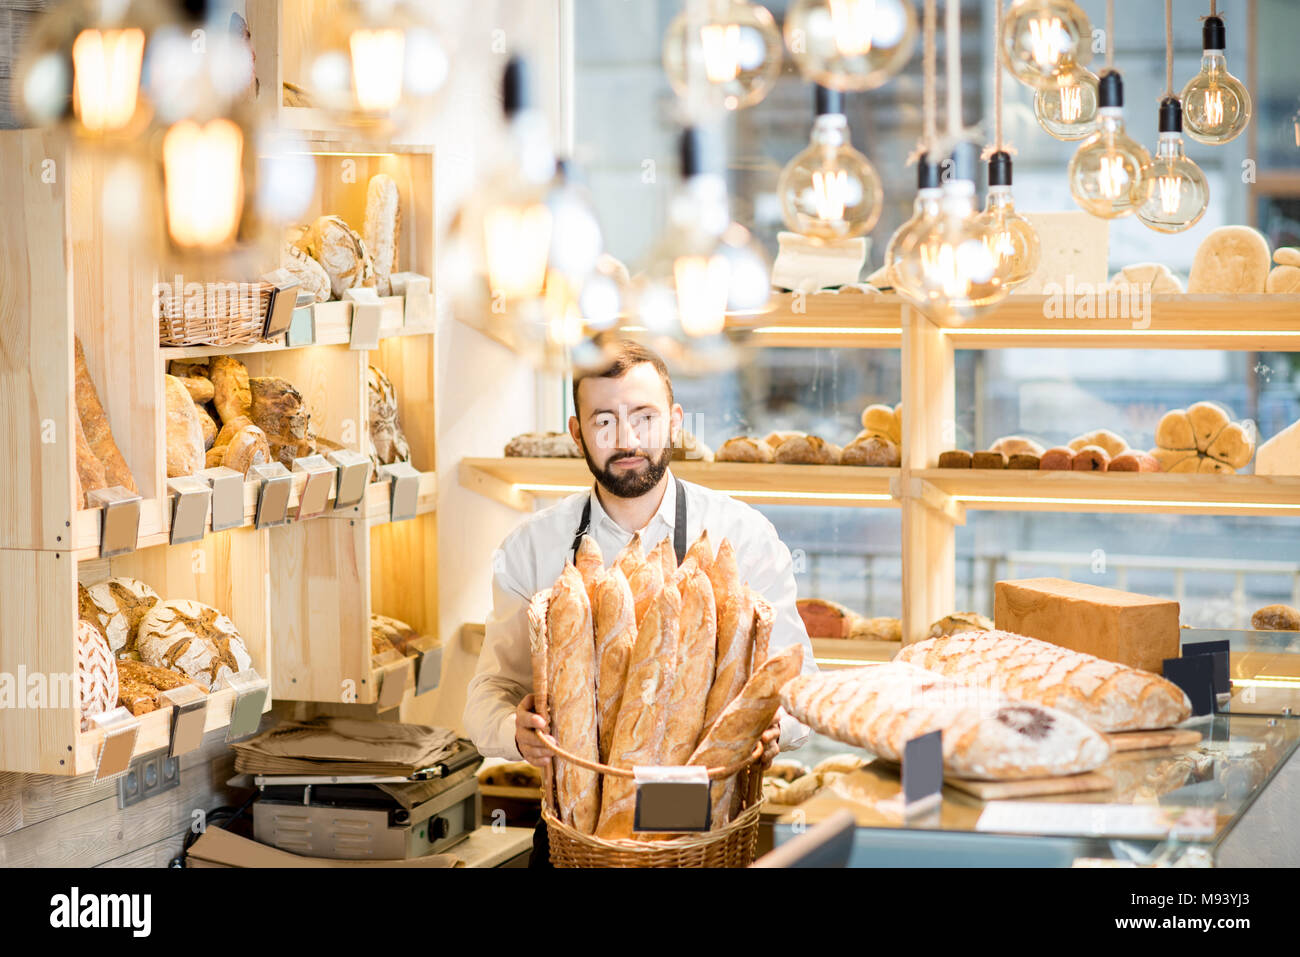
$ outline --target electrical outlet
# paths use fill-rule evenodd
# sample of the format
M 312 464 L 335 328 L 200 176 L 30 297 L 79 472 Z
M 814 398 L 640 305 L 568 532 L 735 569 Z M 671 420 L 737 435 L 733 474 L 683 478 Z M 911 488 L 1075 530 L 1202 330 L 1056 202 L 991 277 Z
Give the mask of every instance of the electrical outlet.
M 169 756 L 165 750 L 136 759 L 119 779 L 119 808 L 125 808 L 178 786 L 180 782 L 179 759 Z

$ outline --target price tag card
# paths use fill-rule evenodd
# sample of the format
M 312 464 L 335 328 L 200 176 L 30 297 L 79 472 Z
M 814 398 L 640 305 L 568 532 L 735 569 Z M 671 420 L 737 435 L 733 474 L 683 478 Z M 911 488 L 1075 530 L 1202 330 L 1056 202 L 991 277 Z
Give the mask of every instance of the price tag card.
M 94 779 L 96 783 L 118 776 L 127 770 L 134 752 L 139 732 L 139 720 L 124 707 L 119 707 L 109 711 L 91 716 L 89 722 L 106 733 L 99 751 Z
M 214 532 L 240 526 L 244 523 L 244 476 L 238 471 L 222 466 L 201 470 L 195 476 L 207 482 L 211 488 L 211 527 Z
M 336 470 L 322 455 L 315 454 L 295 459 L 293 465 L 293 473 L 306 473 L 307 477 L 299 497 L 298 519 L 302 520 L 321 514 L 325 510 Z
M 442 648 L 440 644 L 434 647 L 419 653 L 415 660 L 415 695 L 421 695 L 436 688 L 439 684 L 442 660 Z
M 711 822 L 710 782 L 705 767 L 684 766 L 680 767 L 637 767 L 633 768 L 636 794 L 633 832 L 701 832 L 710 830 Z
M 232 706 L 226 740 L 231 741 L 251 734 L 257 731 L 269 693 L 269 682 L 258 674 L 257 669 L 250 668 L 235 675 L 229 675 L 218 682 L 216 690 L 227 688 L 233 689 L 237 696 Z
M 331 451 L 327 457 L 337 471 L 336 491 L 334 509 L 339 510 L 355 507 L 364 500 L 370 476 L 371 462 L 368 456 L 352 450 L 344 449 Z
M 380 331 L 383 315 L 383 306 L 374 288 L 359 287 L 345 290 L 343 300 L 351 303 L 351 315 L 350 348 L 354 350 L 374 350 L 378 348 Z
M 200 478 L 193 476 L 182 476 L 168 479 L 167 484 L 172 506 L 169 539 L 171 545 L 196 541 L 202 538 L 206 528 L 208 510 L 212 494 L 211 486 Z
M 201 743 L 206 723 L 208 696 L 192 684 L 182 686 L 161 692 L 160 699 L 173 706 L 169 754 L 174 758 L 197 749 Z
M 399 706 L 404 696 L 408 676 L 411 672 L 410 659 L 404 659 L 401 663 L 378 673 L 380 683 L 378 691 L 377 706 L 381 712 Z
M 1223 694 L 1231 692 L 1231 683 L 1229 675 L 1229 664 L 1230 644 L 1229 640 L 1214 640 L 1182 644 L 1182 655 L 1186 657 L 1197 655 L 1209 655 L 1213 657 L 1214 663 L 1214 689 L 1216 694 Z
M 902 780 L 904 807 L 908 812 L 935 804 L 939 800 L 943 784 L 942 731 L 935 731 L 909 740 L 905 745 L 902 764 Z
M 290 325 L 286 334 L 286 343 L 288 347 L 296 347 L 310 345 L 315 342 L 315 310 L 309 306 L 295 308 L 291 315 Z
M 116 556 L 134 551 L 138 540 L 141 496 L 120 486 L 112 486 L 87 492 L 89 507 L 101 509 L 101 533 L 100 558 Z
M 394 522 L 410 519 L 416 515 L 418 499 L 420 473 L 408 462 L 397 462 L 380 467 L 380 477 L 390 479 L 391 483 L 390 501 L 391 503 L 390 520 Z
M 292 487 L 292 476 L 282 463 L 275 462 L 251 466 L 248 475 L 260 481 L 254 526 L 258 529 L 286 524 L 288 520 L 288 508 Z
M 1214 713 L 1216 701 L 1214 687 L 1214 658 L 1209 655 L 1193 655 L 1189 657 L 1165 659 L 1163 663 L 1163 676 L 1177 685 L 1187 694 L 1191 702 L 1194 715 L 1199 716 Z

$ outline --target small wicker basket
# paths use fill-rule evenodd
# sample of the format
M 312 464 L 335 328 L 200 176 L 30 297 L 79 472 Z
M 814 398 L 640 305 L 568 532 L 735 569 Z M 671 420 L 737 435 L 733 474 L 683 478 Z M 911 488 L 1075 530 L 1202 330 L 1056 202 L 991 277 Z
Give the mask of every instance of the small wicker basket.
M 275 285 L 268 282 L 238 283 L 203 283 L 201 296 L 196 290 L 159 292 L 155 307 L 158 317 L 160 343 L 168 346 L 211 345 L 220 346 L 261 342 L 263 337 L 268 310 Z
M 755 858 L 762 800 L 762 774 L 758 767 L 764 749 L 761 741 L 749 756 L 731 766 L 707 769 L 709 778 L 714 781 L 737 775 L 737 790 L 741 796 L 741 811 L 724 827 L 704 833 L 691 833 L 672 839 L 648 841 L 602 839 L 579 831 L 563 823 L 555 816 L 552 775 L 544 774 L 542 817 L 547 826 L 551 864 L 558 868 L 594 868 L 617 867 L 652 868 L 702 868 L 747 867 Z M 633 771 L 582 759 L 560 748 L 550 735 L 539 732 L 538 736 L 556 756 L 603 775 L 632 779 Z

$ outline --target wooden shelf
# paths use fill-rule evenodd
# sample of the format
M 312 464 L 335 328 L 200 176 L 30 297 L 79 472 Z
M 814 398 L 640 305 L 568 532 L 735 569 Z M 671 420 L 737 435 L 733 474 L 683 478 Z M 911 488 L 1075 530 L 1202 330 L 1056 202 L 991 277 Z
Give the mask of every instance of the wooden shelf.
M 902 646 L 901 642 L 867 639 L 810 638 L 816 662 L 821 670 L 855 667 L 875 663 L 882 663 L 892 660 Z
M 898 476 L 898 469 L 838 466 L 818 466 L 678 461 L 670 466 L 678 477 L 756 504 L 788 504 L 855 507 L 896 507 L 898 503 L 891 493 L 891 480 Z M 552 458 L 466 458 L 460 462 L 459 478 L 462 485 L 504 504 L 526 511 L 531 509 L 534 498 L 560 497 L 592 487 L 592 477 L 584 460 Z
M 368 487 L 364 505 L 366 523 L 370 527 L 386 523 L 390 520 L 391 504 L 390 487 L 388 481 L 372 482 Z M 420 472 L 416 515 L 426 514 L 434 511 L 436 507 L 437 478 L 434 472 Z M 350 509 L 327 512 L 329 518 L 355 518 L 361 515 L 362 504 Z
M 1300 476 L 1212 475 L 1190 474 L 944 469 L 925 469 L 910 473 L 968 508 L 999 511 L 1120 512 L 1244 515 L 1300 515 Z

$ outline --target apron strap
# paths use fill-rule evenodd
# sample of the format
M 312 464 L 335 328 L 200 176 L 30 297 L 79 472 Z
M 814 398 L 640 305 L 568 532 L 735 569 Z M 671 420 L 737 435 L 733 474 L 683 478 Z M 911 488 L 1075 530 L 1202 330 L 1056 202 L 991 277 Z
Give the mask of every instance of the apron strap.
M 676 500 L 675 507 L 674 550 L 679 566 L 684 559 L 688 548 L 686 524 L 687 520 L 687 508 L 685 490 L 680 479 L 675 479 Z M 591 513 L 591 500 L 590 493 L 582 511 L 579 526 L 575 534 L 571 548 L 573 559 L 576 563 L 577 555 L 583 536 L 589 532 Z
M 591 497 L 590 492 L 588 497 L 584 504 L 579 526 L 576 533 L 571 547 L 573 559 L 576 565 L 578 551 L 582 539 L 588 532 L 590 524 L 591 512 Z

